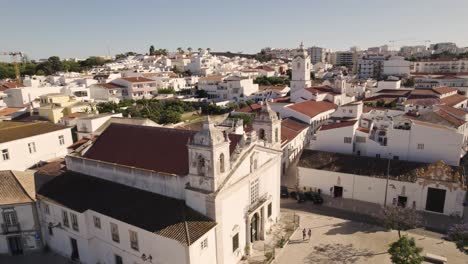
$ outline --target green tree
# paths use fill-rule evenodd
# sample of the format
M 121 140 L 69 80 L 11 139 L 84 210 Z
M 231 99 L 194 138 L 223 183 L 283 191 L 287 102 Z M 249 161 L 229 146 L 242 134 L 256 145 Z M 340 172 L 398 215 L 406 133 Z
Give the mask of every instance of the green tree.
M 188 47 L 187 49 L 190 55 L 192 53 L 193 49 L 192 47 Z
M 149 55 L 151 55 L 151 56 L 155 54 L 155 48 L 152 44 L 149 49 Z
M 183 47 L 178 47 L 177 50 L 180 54 L 183 54 L 184 52 L 182 48 Z
M 163 89 L 158 89 L 157 93 L 160 94 L 174 94 L 176 93 L 174 89 L 172 88 L 166 88 L 168 89 L 161 88 Z
M 408 238 L 407 236 L 403 236 L 397 241 L 391 244 L 388 250 L 389 255 L 390 253 L 392 263 L 397 264 L 421 264 L 424 258 L 419 254 L 422 252 L 422 248 L 417 247 L 413 238 Z
M 420 216 L 414 209 L 408 208 L 404 208 L 400 206 L 389 206 L 382 208 L 380 213 L 377 217 L 386 228 L 397 230 L 399 238 L 401 238 L 401 231 L 415 228 L 419 225 L 421 221 Z
M 448 233 L 449 238 L 456 243 L 457 247 L 462 251 L 468 254 L 468 223 L 464 223 L 460 224 L 456 224 L 451 227 Z
M 204 90 L 196 90 L 196 94 L 197 98 L 206 98 L 208 97 L 208 93 Z
M 61 71 L 62 71 L 62 63 L 59 57 L 57 56 L 52 56 L 48 58 L 48 62 L 50 63 L 50 68 L 52 72 L 50 73 L 55 73 Z
M 232 117 L 235 118 L 242 119 L 243 120 L 243 124 L 247 126 L 251 126 L 254 118 L 255 118 L 255 115 L 253 114 L 244 113 L 240 114 L 236 114 L 235 116 Z
M 414 87 L 415 83 L 414 79 L 412 78 L 408 78 L 410 79 L 406 79 L 406 80 L 403 85 L 403 86 L 408 87 Z

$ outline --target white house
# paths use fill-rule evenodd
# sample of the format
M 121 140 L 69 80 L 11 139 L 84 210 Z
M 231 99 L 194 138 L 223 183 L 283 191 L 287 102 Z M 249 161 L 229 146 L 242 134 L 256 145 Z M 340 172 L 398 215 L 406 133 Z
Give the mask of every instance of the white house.
M 336 109 L 338 105 L 325 101 L 304 101 L 304 102 L 293 104 L 288 104 L 284 107 L 274 109 L 279 112 L 282 118 L 292 117 L 303 122 L 308 124 L 312 126 L 313 132 L 321 124 L 327 120 Z
M 420 162 L 434 162 L 441 160 L 450 165 L 458 166 L 461 158 L 465 153 L 464 148 L 466 141 L 466 132 L 458 128 L 447 126 L 439 120 L 448 117 L 442 114 L 436 119 L 427 119 L 404 115 L 398 111 L 387 111 L 373 110 L 362 115 L 359 122 L 353 121 L 322 126 L 322 129 L 318 129 L 310 145 L 310 149 L 315 150 L 348 154 L 362 155 L 363 156 Z M 434 140 L 435 138 L 444 140 Z
M 281 121 L 281 131 L 282 143 L 281 147 L 283 152 L 282 159 L 282 172 L 283 176 L 286 172 L 286 169 L 290 166 L 291 162 L 300 154 L 302 150 L 309 142 L 309 133 L 310 125 L 306 124 L 293 119 L 288 118 Z
M 455 167 L 449 166 L 442 161 L 438 161 L 432 164 L 354 156 L 326 152 L 305 150 L 298 165 L 298 176 L 299 188 L 304 189 L 320 190 L 325 194 L 338 198 L 342 197 L 384 205 L 384 204 L 397 206 L 408 207 L 418 210 L 432 213 L 463 216 L 463 202 L 465 201 L 466 185 L 464 185 L 464 173 L 462 167 Z M 389 180 L 387 185 L 386 178 L 388 166 Z
M 73 143 L 72 139 L 71 128 L 46 122 L 28 122 L 2 121 L 0 124 L 0 170 L 16 170 L 23 171 L 40 162 L 67 155 L 67 147 Z
M 78 117 L 76 121 L 76 125 L 77 131 L 76 130 L 78 140 L 84 137 L 88 138 L 92 138 L 92 137 L 97 130 L 105 123 L 109 120 L 114 117 L 122 117 L 122 113 L 103 113 L 101 114 L 82 117 Z
M 153 97 L 152 92 L 157 91 L 156 85 L 156 81 L 147 78 L 141 77 L 127 77 L 114 80 L 110 83 L 125 87 L 122 91 L 122 96 L 126 99 L 136 99 L 151 98 Z
M 246 254 L 254 241 L 265 239 L 266 233 L 278 220 L 281 154 L 281 121 L 267 104 L 253 121 L 253 131 L 241 134 L 223 133 L 208 118 L 200 132 L 187 130 L 117 124 L 111 124 L 89 148 L 83 155 L 71 154 L 66 159 L 69 172 L 49 182 L 39 193 L 41 219 L 46 233 L 45 240 L 52 250 L 85 263 L 133 263 L 151 256 L 153 263 L 238 263 L 242 256 Z M 120 140 L 130 135 L 133 140 Z M 87 193 L 86 197 L 82 196 L 83 191 Z
M 34 176 L 30 173 L 8 170 L 0 171 L 0 227 L 0 254 L 15 255 L 19 255 L 37 251 L 42 248 L 42 240 L 38 216 L 35 204 L 35 195 Z

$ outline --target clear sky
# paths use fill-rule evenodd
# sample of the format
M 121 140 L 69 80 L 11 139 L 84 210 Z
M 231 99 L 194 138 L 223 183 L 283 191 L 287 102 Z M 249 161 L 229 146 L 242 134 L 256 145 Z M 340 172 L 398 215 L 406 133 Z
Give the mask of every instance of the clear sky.
M 456 43 L 460 46 L 468 46 L 468 0 L 111 0 L 0 0 L 0 51 L 22 51 L 36 59 L 57 55 L 62 58 L 73 57 L 83 58 L 93 55 L 107 55 L 109 48 L 111 55 L 127 51 L 146 52 L 152 43 L 158 48 L 174 50 L 178 47 L 205 48 L 209 47 L 214 51 L 224 51 L 254 53 L 266 46 L 277 47 L 296 47 L 302 40 L 306 46 L 316 45 L 339 50 L 345 50 L 352 46 L 366 47 L 387 44 L 389 40 L 402 40 L 397 45 L 413 45 L 424 44 L 421 40 L 430 40 L 434 43 L 447 41 Z

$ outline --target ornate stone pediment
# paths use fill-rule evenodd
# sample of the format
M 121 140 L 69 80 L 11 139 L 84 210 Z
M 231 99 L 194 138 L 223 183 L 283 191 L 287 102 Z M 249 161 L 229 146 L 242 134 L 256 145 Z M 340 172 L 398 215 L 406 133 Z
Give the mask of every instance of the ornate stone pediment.
M 416 175 L 420 184 L 424 186 L 431 184 L 439 184 L 445 186 L 450 189 L 462 187 L 462 177 L 461 173 L 458 168 L 447 165 L 443 161 L 439 160 L 439 161 L 424 167 L 418 168 L 416 171 Z

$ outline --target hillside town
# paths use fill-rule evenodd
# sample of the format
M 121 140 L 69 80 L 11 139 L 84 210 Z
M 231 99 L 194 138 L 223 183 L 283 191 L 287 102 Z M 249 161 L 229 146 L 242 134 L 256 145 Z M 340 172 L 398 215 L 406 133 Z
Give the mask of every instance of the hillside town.
M 381 46 L 338 50 L 298 41 L 295 48 L 266 47 L 253 54 L 189 47 L 172 50 L 150 44 L 144 53 L 130 51 L 120 54 L 82 58 L 61 58 L 57 56 L 34 60 L 21 50 L 1 50 L 0 76 L 0 263 L 167 264 L 328 263 L 468 263 L 468 49 L 451 42 L 433 43 L 429 40 L 417 40 L 417 45 L 408 45 L 398 39 Z M 406 260 L 397 261 L 408 253 Z

